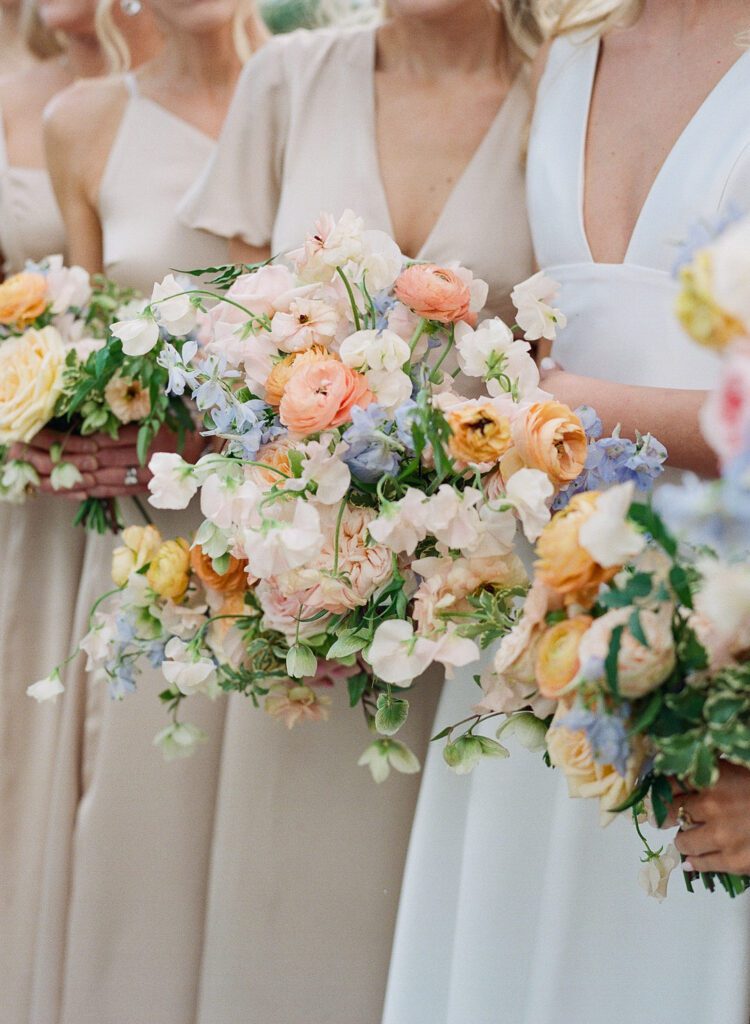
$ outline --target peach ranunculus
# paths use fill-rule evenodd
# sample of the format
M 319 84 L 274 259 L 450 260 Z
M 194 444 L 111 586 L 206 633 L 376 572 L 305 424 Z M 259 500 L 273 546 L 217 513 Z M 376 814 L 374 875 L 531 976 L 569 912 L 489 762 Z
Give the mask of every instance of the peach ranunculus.
M 22 330 L 29 326 L 44 313 L 49 301 L 46 278 L 41 274 L 26 272 L 22 272 L 10 277 L 0 285 L 0 324 Z
M 151 409 L 151 403 L 148 390 L 143 387 L 139 381 L 116 374 L 108 383 L 105 388 L 104 395 L 106 401 L 116 418 L 123 424 L 139 421 L 147 417 Z
M 122 535 L 123 544 L 114 549 L 112 557 L 112 579 L 116 586 L 124 586 L 132 573 L 137 571 L 150 562 L 159 549 L 162 543 L 162 539 L 157 528 L 152 525 L 145 526 L 130 526 L 123 530 Z
M 449 449 L 454 458 L 469 464 L 494 464 L 507 452 L 512 443 L 509 419 L 498 412 L 490 401 L 468 403 L 450 411 L 446 417 L 452 433 L 449 443 Z
M 593 620 L 588 616 L 581 615 L 560 621 L 546 630 L 539 643 L 536 659 L 536 678 L 540 693 L 551 699 L 558 700 L 564 690 L 576 676 L 580 667 L 579 656 L 579 647 L 583 636 L 587 631 Z
M 328 719 L 329 713 L 330 697 L 318 693 L 313 687 L 301 684 L 291 684 L 281 683 L 273 685 L 265 703 L 265 709 L 272 717 L 281 721 L 290 729 L 302 721 L 324 721 Z
M 613 566 L 606 568 L 598 564 L 579 541 L 579 529 L 596 511 L 599 492 L 593 491 L 575 495 L 566 508 L 556 514 L 542 532 L 536 546 L 537 560 L 536 564 L 537 576 L 541 581 L 561 596 L 566 605 L 579 604 L 586 608 L 591 606 L 602 584 L 612 579 L 621 567 Z
M 357 405 L 365 409 L 374 399 L 365 377 L 333 358 L 296 366 L 287 384 L 279 408 L 281 422 L 294 434 L 302 436 L 318 433 L 330 427 L 335 427 L 350 421 L 352 408 Z
M 467 320 L 470 316 L 471 290 L 468 284 L 453 270 L 432 264 L 413 264 L 405 269 L 395 283 L 395 296 L 407 307 L 424 319 L 446 324 Z
M 323 360 L 336 359 L 323 345 L 314 345 L 310 349 L 297 353 L 290 353 L 274 364 L 265 384 L 265 400 L 270 406 L 278 407 L 280 403 L 287 385 L 293 373 L 304 365 Z
M 217 572 L 213 565 L 213 559 L 205 553 L 200 545 L 195 544 L 190 551 L 190 564 L 193 571 L 207 588 L 223 594 L 243 593 L 248 588 L 247 561 L 230 555 L 227 570 L 223 573 Z
M 66 353 L 63 341 L 58 331 L 51 326 L 40 330 L 30 329 L 20 336 L 10 338 L 0 344 L 0 445 L 8 445 L 18 441 L 29 442 L 52 418 L 58 400 L 61 395 Z
M 254 461 L 272 468 L 262 468 L 258 466 L 246 468 L 246 474 L 249 478 L 258 481 L 262 487 L 277 485 L 281 486 L 285 483 L 281 473 L 291 477 L 292 473 L 289 458 L 289 453 L 294 447 L 286 437 L 281 437 L 273 440 L 260 447 Z
M 183 537 L 163 542 L 154 556 L 147 572 L 147 581 L 152 590 L 159 596 L 177 601 L 184 596 L 189 583 L 190 551 L 188 543 Z
M 513 423 L 513 435 L 517 452 L 527 467 L 541 470 L 546 473 L 557 488 L 562 487 L 576 479 L 584 469 L 588 453 L 588 445 L 585 430 L 579 418 L 565 404 L 555 401 L 530 404 L 524 415 L 518 417 Z

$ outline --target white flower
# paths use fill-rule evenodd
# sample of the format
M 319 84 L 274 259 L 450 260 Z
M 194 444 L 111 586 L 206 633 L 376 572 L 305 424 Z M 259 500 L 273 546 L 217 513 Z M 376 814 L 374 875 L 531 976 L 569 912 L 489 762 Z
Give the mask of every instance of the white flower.
M 599 565 L 605 568 L 624 564 L 634 558 L 644 549 L 646 542 L 645 537 L 626 518 L 634 496 L 634 484 L 630 482 L 612 488 L 598 496 L 595 511 L 581 527 L 579 533 L 579 543 Z
M 165 761 L 172 761 L 179 758 L 191 756 L 195 751 L 198 744 L 206 742 L 208 737 L 204 730 L 190 723 L 173 723 L 161 730 L 154 739 L 154 745 L 161 748 Z
M 313 481 L 316 485 L 315 500 L 325 505 L 338 504 L 348 491 L 351 481 L 351 474 L 348 466 L 341 459 L 341 454 L 347 450 L 347 445 L 343 443 L 338 444 L 331 450 L 332 435 L 323 435 L 320 440 L 307 443 L 300 448 L 305 458 L 302 468 L 302 477 L 288 482 L 289 489 L 294 489 Z
M 67 267 L 54 265 L 47 275 L 47 283 L 48 293 L 52 302 L 52 311 L 54 315 L 62 314 L 71 309 L 83 309 L 88 303 L 92 295 L 92 291 L 89 273 L 83 268 L 79 266 Z
M 72 489 L 77 485 L 83 482 L 83 477 L 81 473 L 73 463 L 62 462 L 54 466 L 50 475 L 50 482 L 54 491 Z
M 700 589 L 695 601 L 697 611 L 712 622 L 723 639 L 743 640 L 750 635 L 750 567 L 746 564 L 726 564 L 712 559 L 706 558 L 699 561 L 697 567 L 702 577 Z
M 485 504 L 479 508 L 478 526 L 479 532 L 475 543 L 462 548 L 463 552 L 469 554 L 472 559 L 493 559 L 507 555 L 512 550 L 516 534 L 517 524 L 516 518 L 511 510 L 498 510 L 489 505 Z
M 527 468 L 523 468 L 515 473 L 506 483 L 506 498 L 514 507 L 520 519 L 526 538 L 531 542 L 535 542 L 550 519 L 549 501 L 554 496 L 554 486 L 543 471 Z
M 670 875 L 681 863 L 680 855 L 674 844 L 670 844 L 664 853 L 647 861 L 643 866 L 639 874 L 639 883 L 648 895 L 655 898 L 660 902 L 666 898 Z
M 373 640 L 365 656 L 376 676 L 385 682 L 400 686 L 409 686 L 414 678 L 422 674 L 434 660 L 436 645 L 433 641 L 415 635 L 412 624 L 408 621 L 392 619 L 380 624 L 375 632 Z
M 358 761 L 358 765 L 368 767 L 375 782 L 380 784 L 387 779 L 392 768 L 403 774 L 414 774 L 420 770 L 420 763 L 411 750 L 402 743 L 396 740 L 388 738 L 382 738 L 375 741 L 367 748 Z
M 488 283 L 483 280 L 474 276 L 472 271 L 454 262 L 447 265 L 469 286 L 470 294 L 470 312 L 477 313 L 483 309 L 487 302 L 489 291 Z
M 404 258 L 397 244 L 387 233 L 377 230 L 367 230 L 362 233 L 362 250 L 357 263 L 356 281 L 363 281 L 370 294 L 374 294 L 392 286 L 402 269 Z
M 392 413 L 411 397 L 413 388 L 411 379 L 408 374 L 400 370 L 391 372 L 384 370 L 368 370 L 365 375 L 368 385 L 375 396 L 377 402 L 388 414 Z
M 116 616 L 112 614 L 97 612 L 94 617 L 93 627 L 80 643 L 80 648 L 87 656 L 86 671 L 91 672 L 109 658 L 111 644 L 116 639 L 117 631 L 115 622 Z
M 189 334 L 197 325 L 197 311 L 183 285 L 177 280 L 173 274 L 168 274 L 161 283 L 154 284 L 151 300 L 157 322 L 167 330 L 171 335 L 179 337 Z
M 293 504 L 287 501 L 271 511 L 276 517 L 272 523 L 262 522 L 258 528 L 244 530 L 244 546 L 250 572 L 259 579 L 266 579 L 302 566 L 318 553 L 323 543 L 319 514 L 313 504 L 303 499 L 296 499 Z
M 2 467 L 0 478 L 0 499 L 7 502 L 18 504 L 23 503 L 28 492 L 38 488 L 41 483 L 37 472 L 31 464 L 22 460 L 12 460 Z
M 516 343 L 509 327 L 499 318 L 486 320 L 474 330 L 463 321 L 455 326 L 455 337 L 459 366 L 465 375 L 473 377 L 483 377 L 505 362 L 508 353 Z
M 747 272 L 747 254 L 750 241 L 750 218 L 746 217 L 730 227 L 710 247 L 713 295 L 717 304 L 750 328 L 750 283 Z
M 346 365 L 358 370 L 370 370 L 394 372 L 400 371 L 410 358 L 409 344 L 394 331 L 386 329 L 380 332 L 373 330 L 363 330 L 356 332 L 345 339 L 340 346 L 339 356 Z
M 327 302 L 299 296 L 290 301 L 288 310 L 277 312 L 273 318 L 269 339 L 281 350 L 288 353 L 303 351 L 315 344 L 330 345 L 331 339 L 335 337 L 339 323 L 338 312 Z
M 192 639 L 207 620 L 208 605 L 204 604 L 194 605 L 177 604 L 171 600 L 167 600 L 152 608 L 153 612 L 158 618 L 165 632 L 185 640 Z
M 460 637 L 454 629 L 449 629 L 436 640 L 433 652 L 433 660 L 438 662 L 446 668 L 446 678 L 452 678 L 452 669 L 465 666 L 479 660 L 480 654 L 477 644 L 471 639 Z
M 524 332 L 524 336 L 529 342 L 541 339 L 555 340 L 557 328 L 563 329 L 568 321 L 562 312 L 551 305 L 559 293 L 559 284 L 546 276 L 543 272 L 538 272 L 527 280 L 517 285 L 511 293 L 511 298 L 517 310 L 517 323 Z
M 183 640 L 177 637 L 172 637 L 167 644 L 165 650 L 165 660 L 161 666 L 162 672 L 169 685 L 177 688 L 183 695 L 188 696 L 198 693 L 215 695 L 216 671 L 214 663 L 210 659 L 193 654 Z
M 132 356 L 142 356 L 152 350 L 159 340 L 159 329 L 155 320 L 150 315 L 143 315 L 131 320 L 116 321 L 110 328 L 112 334 L 121 340 L 125 355 Z
M 40 703 L 48 701 L 55 701 L 58 696 L 64 692 L 64 687 L 60 678 L 59 672 L 56 668 L 49 676 L 27 687 L 26 694 Z
M 363 221 L 350 210 L 345 210 L 338 222 L 331 214 L 321 214 L 316 224 L 314 233 L 307 237 L 303 247 L 288 254 L 289 258 L 295 265 L 298 275 L 303 282 L 314 282 L 327 283 L 332 281 L 338 267 L 345 268 L 349 262 L 361 259 L 363 254 Z
M 369 532 L 373 539 L 394 551 L 412 554 L 417 546 L 427 535 L 427 500 L 422 492 L 412 488 L 408 488 L 401 501 L 386 504 L 378 517 L 369 524 Z
M 149 469 L 153 475 L 148 484 L 150 494 L 149 501 L 152 506 L 163 509 L 186 509 L 199 488 L 194 475 L 193 466 L 184 461 L 179 454 L 166 452 L 157 452 L 150 458 Z
M 129 578 L 127 583 L 121 594 L 122 607 L 129 607 L 137 609 L 143 609 L 148 608 L 152 601 L 153 595 L 145 575 L 138 573 L 132 573 Z
M 262 497 L 262 491 L 256 483 L 250 480 L 242 482 L 231 476 L 226 477 L 212 472 L 204 481 L 201 488 L 200 500 L 201 510 L 206 519 L 222 530 L 229 530 L 233 528 L 242 528 L 250 523 Z
M 467 488 L 461 495 L 448 484 L 443 484 L 427 502 L 426 519 L 429 532 L 449 548 L 457 550 L 472 550 L 479 543 L 481 527 L 479 516 L 475 506 L 483 500 L 481 492 L 474 488 Z

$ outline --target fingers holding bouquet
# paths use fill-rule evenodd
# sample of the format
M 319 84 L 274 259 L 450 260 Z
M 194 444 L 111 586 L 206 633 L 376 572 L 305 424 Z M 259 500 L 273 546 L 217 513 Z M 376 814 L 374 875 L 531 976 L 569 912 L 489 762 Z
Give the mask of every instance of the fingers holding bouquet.
M 747 875 L 750 871 L 750 771 L 743 767 L 723 761 L 716 785 L 700 792 L 685 792 L 678 783 L 673 784 L 674 797 L 664 827 L 680 826 L 674 844 L 685 859 L 684 870 L 702 873 L 726 873 L 736 875 Z

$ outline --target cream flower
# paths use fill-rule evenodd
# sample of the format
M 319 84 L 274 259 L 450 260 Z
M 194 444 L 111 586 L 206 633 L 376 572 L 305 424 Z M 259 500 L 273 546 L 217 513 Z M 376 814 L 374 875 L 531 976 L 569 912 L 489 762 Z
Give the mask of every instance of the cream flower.
M 391 415 L 411 397 L 413 387 L 411 379 L 407 373 L 399 370 L 392 372 L 384 370 L 368 370 L 365 375 L 368 386 L 378 404 L 382 406 L 386 413 Z
M 539 470 L 523 468 L 511 476 L 506 485 L 506 498 L 513 506 L 521 522 L 525 536 L 531 542 L 535 542 L 550 519 L 550 502 L 554 495 L 554 487 L 545 473 Z
M 428 528 L 427 499 L 423 493 L 414 488 L 408 488 L 401 501 L 387 504 L 381 511 L 380 515 L 370 523 L 369 530 L 373 539 L 398 553 L 412 554 L 418 544 L 427 536 Z
M 143 387 L 139 381 L 130 379 L 122 376 L 118 372 L 107 384 L 104 393 L 105 399 L 111 410 L 118 420 L 123 424 L 140 421 L 147 417 L 151 409 L 149 391 Z
M 27 695 L 40 703 L 51 701 L 56 701 L 57 697 L 64 692 L 64 687 L 61 681 L 58 670 L 54 670 L 50 676 L 36 682 L 28 687 L 26 691 Z
M 114 549 L 112 559 L 112 578 L 115 585 L 119 587 L 124 586 L 132 573 L 149 564 L 160 548 L 162 540 L 158 530 L 152 525 L 142 526 L 129 526 L 122 533 L 123 545 Z
M 672 872 L 681 865 L 681 857 L 674 844 L 669 844 L 666 850 L 658 856 L 650 858 L 642 867 L 639 876 L 639 884 L 647 894 L 661 902 L 666 898 L 669 880 Z
M 64 313 L 70 309 L 77 309 L 82 310 L 88 303 L 92 295 L 91 280 L 89 273 L 81 266 L 64 267 L 61 258 L 53 258 L 51 268 L 46 276 L 48 296 L 52 303 L 52 313 L 56 315 Z
M 697 562 L 702 578 L 700 589 L 695 599 L 696 612 L 710 622 L 728 651 L 736 653 L 750 648 L 750 568 L 745 564 L 727 564 L 706 558 Z
M 167 509 L 186 509 L 199 488 L 194 473 L 194 467 L 189 464 L 177 453 L 157 452 L 150 458 L 149 469 L 153 475 L 148 484 L 150 494 L 149 503 L 156 508 Z
M 557 299 L 560 288 L 559 284 L 546 276 L 543 272 L 539 272 L 515 287 L 511 294 L 511 299 L 517 310 L 517 323 L 524 332 L 524 337 L 529 341 L 536 341 L 541 339 L 554 340 L 558 329 L 564 328 L 568 321 L 561 311 L 553 307 L 552 303 Z
M 409 361 L 410 355 L 409 345 L 394 331 L 387 329 L 382 331 L 370 330 L 361 330 L 345 339 L 340 346 L 339 355 L 342 361 L 350 367 L 363 371 L 369 370 L 384 371 L 391 373 L 402 370 L 403 366 Z
M 201 693 L 214 697 L 217 693 L 215 664 L 210 659 L 194 655 L 185 642 L 176 636 L 167 643 L 165 650 L 165 660 L 161 667 L 163 675 L 170 685 L 175 687 L 185 696 Z
M 376 676 L 385 682 L 400 686 L 409 686 L 413 680 L 424 672 L 434 660 L 436 645 L 431 641 L 415 635 L 411 622 L 393 619 L 380 624 L 375 633 L 373 640 L 365 656 Z
M 271 323 L 270 339 L 280 350 L 289 353 L 303 351 L 315 344 L 322 344 L 328 346 L 337 333 L 339 319 L 337 311 L 326 302 L 306 297 L 297 297 L 289 303 L 288 311 L 276 313 Z
M 159 340 L 159 328 L 155 320 L 149 315 L 144 314 L 133 319 L 115 322 L 110 329 L 112 335 L 120 339 L 125 355 L 132 356 L 142 356 L 152 350 Z
M 189 292 L 176 278 L 173 274 L 168 274 L 161 282 L 154 285 L 151 298 L 151 304 L 158 324 L 164 327 L 171 335 L 179 337 L 186 335 L 197 326 L 197 311 L 191 300 Z
M 29 442 L 51 418 L 62 391 L 65 351 L 61 336 L 54 327 L 46 327 L 40 330 L 29 329 L 22 336 L 9 338 L 0 345 L 0 445 L 9 445 L 18 441 Z
M 581 526 L 579 532 L 579 544 L 604 569 L 622 565 L 636 557 L 644 548 L 646 543 L 645 538 L 627 519 L 628 511 L 634 499 L 634 484 L 632 482 L 616 486 L 598 495 L 595 510 Z
M 313 558 L 319 551 L 322 539 L 319 513 L 313 504 L 303 499 L 292 502 L 285 502 L 268 509 L 268 514 L 274 516 L 273 520 L 261 521 L 256 525 L 244 530 L 244 548 L 250 572 L 259 579 L 267 579 L 303 565 Z

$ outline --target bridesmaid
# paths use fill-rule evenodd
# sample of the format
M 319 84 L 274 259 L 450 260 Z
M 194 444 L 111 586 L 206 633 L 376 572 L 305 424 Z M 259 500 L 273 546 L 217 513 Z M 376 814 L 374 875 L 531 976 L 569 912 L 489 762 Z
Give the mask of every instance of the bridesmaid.
M 36 707 L 24 693 L 29 682 L 47 675 L 49 666 L 65 659 L 74 637 L 73 612 L 84 556 L 85 534 L 72 528 L 72 507 L 48 494 L 24 506 L 0 505 L 0 799 L 0 990 L 3 994 L 0 1016 L 1 1024 L 21 1024 L 27 1020 L 31 968 L 42 865 L 42 839 L 48 813 L 54 766 L 54 749 L 60 721 L 60 706 Z M 38 55 L 53 52 L 56 56 L 0 79 L 0 259 L 5 275 L 22 271 L 26 260 L 65 251 L 65 231 L 45 166 L 42 135 L 42 112 L 49 99 L 78 78 L 102 73 L 105 65 L 94 34 L 95 2 L 33 4 L 27 0 L 21 12 L 26 41 Z M 48 432 L 38 440 L 33 458 L 40 468 L 48 467 L 48 448 L 56 436 Z M 146 52 L 153 53 L 157 41 L 146 23 L 138 41 L 137 60 Z M 5 34 L 7 10 L 3 12 L 2 30 Z
M 52 55 L 57 49 L 54 37 L 48 35 L 44 41 L 38 40 L 43 52 L 39 53 L 34 45 L 35 40 L 28 38 L 29 34 L 27 27 L 23 25 L 21 0 L 0 0 L 0 67 L 5 75 L 13 74 L 26 68 L 34 63 L 34 58 L 41 58 Z
M 372 227 L 390 231 L 409 256 L 438 261 L 461 259 L 490 284 L 490 311 L 506 310 L 511 286 L 531 273 L 532 261 L 524 208 L 520 151 L 530 109 L 524 55 L 538 39 L 538 28 L 520 4 L 504 4 L 502 12 L 481 0 L 393 0 L 389 19 L 379 28 L 298 33 L 273 41 L 245 70 L 214 160 L 184 209 L 191 224 L 231 238 L 235 259 L 253 259 L 295 247 L 323 209 L 338 214 L 350 206 Z M 373 1024 L 380 1018 L 400 880 L 419 782 L 418 777 L 394 776 L 379 788 L 355 762 L 369 739 L 339 691 L 331 722 L 288 733 L 238 698 L 230 704 L 224 741 L 199 1024 L 245 1020 L 252 1024 L 306 1024 L 311 1020 Z M 440 678 L 424 680 L 404 737 L 422 757 L 430 733 Z M 253 855 L 263 872 L 251 872 L 237 844 L 244 834 L 253 835 Z M 264 780 L 258 798 L 249 793 L 254 778 Z
M 570 318 L 552 353 L 563 368 L 548 373 L 543 385 L 573 407 L 585 401 L 596 407 L 609 428 L 621 421 L 627 432 L 652 430 L 667 445 L 674 465 L 703 471 L 712 463 L 699 434 L 697 412 L 718 365 L 685 336 L 673 315 L 676 286 L 671 274 L 679 243 L 693 224 L 750 202 L 750 55 L 735 42 L 748 19 L 744 0 L 702 5 L 676 0 L 645 0 L 645 4 L 620 3 L 610 17 L 553 42 L 538 92 L 528 157 L 528 204 L 537 260 L 563 286 L 559 304 Z M 512 821 L 503 814 L 503 768 L 482 765 L 470 780 L 462 826 L 452 819 L 450 841 L 462 851 L 448 870 L 432 868 L 450 807 L 438 799 L 422 805 L 413 840 L 391 977 L 388 1024 L 488 1024 L 502 1014 L 515 1024 L 548 1024 L 606 1019 L 609 1024 L 658 1019 L 666 1024 L 747 1024 L 749 1006 L 750 907 L 746 900 L 686 893 L 680 877 L 672 878 L 668 902 L 660 907 L 637 890 L 640 844 L 626 819 L 601 832 L 593 805 L 568 799 L 563 779 L 556 776 L 553 803 L 529 802 L 527 820 Z M 728 840 L 742 849 L 748 820 L 747 775 L 731 768 L 714 794 Z M 716 822 L 698 812 L 694 818 L 711 824 L 677 840 L 701 842 L 716 835 Z M 448 973 L 442 1004 L 431 1005 L 430 974 Z M 431 915 L 437 890 L 442 894 L 444 930 L 436 932 Z M 428 766 L 423 793 L 443 768 L 437 750 Z M 546 769 L 519 749 L 513 755 L 536 773 Z M 567 14 L 578 17 L 588 5 L 578 3 Z M 720 847 L 714 867 L 726 867 Z
M 64 697 L 63 730 L 55 764 L 55 791 L 46 847 L 46 867 L 42 887 L 44 910 L 38 935 L 32 1020 L 61 1024 L 150 1022 L 184 1024 L 195 1016 L 214 801 L 225 704 L 205 702 L 194 718 L 211 738 L 193 759 L 166 766 L 151 740 L 166 722 L 157 695 L 163 684 L 155 670 L 145 676 L 136 695 L 115 707 L 101 684 L 86 676 L 79 662 L 77 676 Z M 120 283 L 147 291 L 173 267 L 214 265 L 227 259 L 227 243 L 183 227 L 175 217 L 177 202 L 212 152 L 242 63 L 235 36 L 249 49 L 242 25 L 248 6 L 234 0 L 149 0 L 131 21 L 153 16 L 165 40 L 161 54 L 135 72 L 78 85 L 60 96 L 48 110 L 46 132 L 51 172 L 70 240 L 70 259 L 94 271 L 103 270 Z M 131 433 L 122 431 L 122 444 L 97 452 L 97 464 L 87 476 L 88 494 L 122 494 L 126 467 L 138 465 Z M 94 543 L 87 548 L 77 606 L 77 636 L 84 634 L 87 614 L 95 598 L 108 588 L 109 551 Z M 165 536 L 190 535 L 198 513 L 154 517 Z M 191 455 L 197 456 L 205 443 L 198 437 Z M 99 23 L 108 28 L 110 11 L 104 10 Z M 257 41 L 263 36 L 259 21 L 254 21 Z

